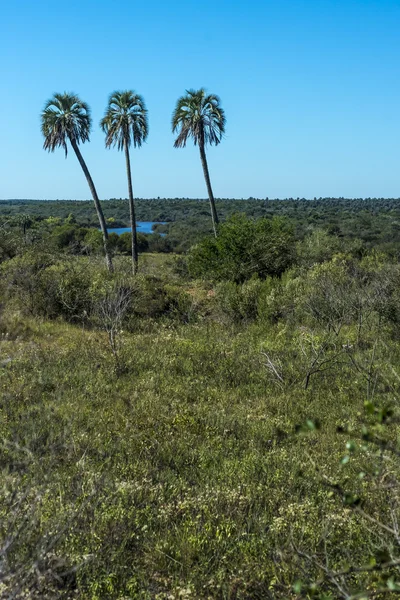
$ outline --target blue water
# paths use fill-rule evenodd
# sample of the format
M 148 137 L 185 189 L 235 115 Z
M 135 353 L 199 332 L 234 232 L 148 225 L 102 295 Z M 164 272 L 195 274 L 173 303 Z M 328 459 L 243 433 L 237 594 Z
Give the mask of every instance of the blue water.
M 154 233 L 152 227 L 153 225 L 160 224 L 167 224 L 164 222 L 137 222 L 137 232 L 148 234 Z M 120 235 L 123 233 L 132 231 L 130 227 L 124 228 L 110 228 L 107 230 L 109 234 L 112 233 L 117 233 L 115 234 Z M 166 234 L 160 234 L 164 236 Z

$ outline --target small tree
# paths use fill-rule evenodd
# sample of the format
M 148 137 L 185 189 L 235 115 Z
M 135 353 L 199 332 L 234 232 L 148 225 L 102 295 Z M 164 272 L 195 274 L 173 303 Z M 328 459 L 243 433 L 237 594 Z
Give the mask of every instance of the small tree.
M 117 284 L 107 291 L 97 302 L 95 308 L 95 317 L 100 325 L 107 333 L 109 346 L 115 362 L 115 371 L 118 376 L 124 370 L 120 356 L 120 344 L 118 336 L 121 329 L 124 318 L 131 304 L 132 298 L 132 289 L 121 284 Z
M 194 277 L 207 277 L 218 280 L 229 280 L 241 283 L 255 275 L 261 278 L 269 276 L 279 276 L 292 264 L 294 257 L 294 237 L 291 227 L 285 220 L 280 218 L 251 220 L 243 215 L 235 215 L 220 226 L 218 238 L 209 237 L 193 248 L 189 255 L 189 270 Z

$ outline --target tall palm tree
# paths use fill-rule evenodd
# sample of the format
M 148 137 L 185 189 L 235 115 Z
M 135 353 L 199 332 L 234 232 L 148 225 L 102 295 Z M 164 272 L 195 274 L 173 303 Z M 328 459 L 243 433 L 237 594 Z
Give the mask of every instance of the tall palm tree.
M 79 144 L 88 141 L 92 122 L 88 105 L 76 95 L 72 93 L 57 94 L 47 101 L 41 115 L 41 129 L 45 139 L 43 147 L 51 153 L 58 147 L 63 147 L 67 158 L 69 141 L 76 155 L 86 177 L 94 202 L 103 238 L 106 261 L 109 271 L 114 271 L 108 245 L 108 234 L 104 216 L 94 183 L 79 148 Z
M 179 98 L 172 116 L 172 129 L 173 133 L 179 132 L 174 144 L 175 148 L 185 147 L 188 138 L 192 137 L 195 145 L 199 146 L 201 160 L 210 203 L 213 227 L 215 236 L 217 236 L 217 226 L 219 221 L 210 179 L 205 150 L 207 144 L 214 145 L 218 145 L 220 142 L 224 133 L 226 120 L 224 111 L 220 105 L 220 100 L 218 96 L 213 94 L 207 95 L 205 89 L 202 88 L 198 90 L 187 90 L 185 95 Z
M 132 262 L 133 274 L 136 274 L 138 267 L 138 248 L 136 224 L 129 149 L 133 142 L 134 147 L 141 147 L 142 143 L 147 139 L 148 133 L 148 124 L 147 111 L 143 97 L 131 90 L 125 91 L 115 91 L 110 95 L 104 118 L 101 120 L 100 125 L 106 135 L 105 143 L 107 148 L 117 145 L 118 150 L 124 150 L 125 154 L 129 198 L 130 216 L 132 235 Z

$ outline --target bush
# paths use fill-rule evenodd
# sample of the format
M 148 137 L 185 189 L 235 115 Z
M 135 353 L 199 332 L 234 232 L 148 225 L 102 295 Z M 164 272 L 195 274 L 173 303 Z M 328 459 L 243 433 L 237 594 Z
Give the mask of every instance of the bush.
M 77 321 L 81 322 L 89 319 L 92 311 L 92 304 L 98 293 L 93 283 L 96 277 L 96 271 L 89 267 L 89 262 L 87 258 L 63 260 L 57 260 L 53 255 L 32 251 L 20 257 L 16 257 L 4 264 L 1 271 L 5 295 L 16 300 L 20 309 L 33 315 L 41 316 L 53 319 L 60 317 L 72 322 Z M 108 273 L 100 271 L 103 288 L 107 281 Z
M 263 282 L 256 277 L 242 284 L 237 284 L 231 281 L 222 282 L 216 286 L 216 296 L 217 304 L 223 315 L 227 316 L 231 321 L 252 320 L 257 317 L 258 309 L 258 302 L 261 290 L 263 286 Z
M 293 307 L 298 322 L 308 322 L 312 325 L 318 324 L 338 334 L 343 326 L 357 324 L 358 336 L 367 325 L 371 326 L 377 320 L 396 325 L 400 323 L 399 298 L 400 271 L 398 265 L 389 263 L 386 256 L 373 253 L 365 256 L 360 262 L 339 253 L 329 261 L 315 265 L 306 272 L 302 272 L 301 283 L 294 298 Z M 287 285 L 279 299 L 282 303 L 287 293 Z
M 297 243 L 297 263 L 303 267 L 309 268 L 316 264 L 325 262 L 331 260 L 336 254 L 345 252 L 354 257 L 360 258 L 366 250 L 362 241 L 357 239 L 350 240 L 346 240 L 336 235 L 332 235 L 321 229 L 315 229 L 311 234 L 305 237 L 302 241 Z
M 116 246 L 119 252 L 130 255 L 132 251 L 132 236 L 131 232 L 125 232 L 118 236 L 118 240 Z M 142 233 L 137 233 L 138 251 L 141 252 L 145 252 L 148 250 L 149 246 L 148 236 Z
M 242 215 L 235 215 L 219 227 L 217 238 L 208 237 L 192 249 L 189 256 L 189 269 L 193 277 L 206 277 L 221 281 L 223 280 L 241 283 L 255 276 L 263 279 L 269 276 L 280 276 L 294 261 L 294 238 L 292 228 L 284 219 L 276 217 L 269 219 L 252 220 Z
M 113 232 L 109 234 L 108 239 L 108 246 L 110 250 L 111 250 L 114 254 L 118 246 L 119 236 L 114 232 Z
M 86 262 L 87 258 L 84 262 L 59 262 L 49 267 L 42 272 L 41 283 L 47 291 L 47 300 L 45 306 L 46 316 L 51 318 L 62 317 L 68 321 L 73 322 L 77 322 L 87 321 L 91 315 L 92 309 L 93 299 L 91 291 L 91 273 Z
M 172 267 L 173 271 L 180 279 L 185 280 L 190 279 L 190 274 L 188 265 L 188 261 L 186 256 L 179 255 L 172 258 Z
M 132 305 L 131 317 L 135 319 L 140 318 L 148 318 L 153 319 L 166 316 L 184 322 L 190 320 L 192 303 L 190 296 L 178 286 L 163 282 L 162 278 L 140 274 L 134 278 L 132 284 L 134 287 L 134 298 Z
M 149 239 L 148 246 L 150 252 L 169 253 L 173 251 L 171 244 L 168 238 L 161 235 L 157 233 L 155 233 L 148 236 L 148 241 Z
M 127 328 L 134 328 L 138 318 L 150 319 L 165 317 L 182 322 L 187 322 L 193 318 L 193 301 L 190 295 L 180 287 L 157 277 L 141 274 L 133 278 L 125 273 L 109 274 L 103 267 L 87 257 L 71 258 L 62 260 L 52 255 L 32 251 L 1 264 L 2 291 L 6 299 L 14 299 L 19 309 L 26 313 L 51 319 L 62 318 L 70 322 L 88 322 L 97 325 L 98 307 L 118 290 L 130 291 L 131 300 L 124 316 Z
M 17 256 L 1 265 L 1 272 L 2 294 L 7 298 L 14 298 L 19 306 L 26 312 L 33 314 L 44 315 L 48 313 L 47 309 L 49 298 L 48 292 L 46 286 L 43 281 L 43 272 L 56 261 L 50 254 L 33 249 L 20 256 Z
M 101 232 L 98 230 L 93 228 L 89 229 L 84 239 L 85 249 L 88 254 L 102 254 L 104 251 L 103 241 Z
M 217 284 L 215 292 L 217 305 L 221 313 L 233 322 L 255 320 L 267 323 L 275 323 L 283 318 L 288 318 L 295 313 L 296 307 L 301 296 L 300 290 L 301 284 L 300 280 L 292 271 L 283 274 L 283 278 L 269 277 L 263 281 L 257 278 L 253 278 L 241 284 L 227 281 Z
M 73 224 L 66 224 L 57 226 L 51 231 L 50 241 L 56 250 L 61 250 L 68 247 L 72 252 L 79 253 L 82 245 L 87 234 L 88 230 L 84 228 L 80 228 Z
M 17 255 L 24 247 L 24 241 L 22 236 L 20 232 L 14 228 L 1 227 L 0 244 L 0 263 L 13 257 Z
M 288 319 L 293 316 L 296 310 L 303 285 L 301 279 L 293 271 L 287 271 L 281 279 L 275 278 L 268 278 L 264 281 L 259 295 L 257 307 L 259 320 L 263 322 L 275 323 L 282 319 Z
M 354 282 L 349 272 L 348 266 L 344 258 L 339 255 L 331 261 L 320 264 L 311 269 L 307 275 L 307 286 L 303 300 L 304 310 L 314 320 L 321 325 L 327 326 L 329 330 L 339 331 L 343 324 L 354 319 Z

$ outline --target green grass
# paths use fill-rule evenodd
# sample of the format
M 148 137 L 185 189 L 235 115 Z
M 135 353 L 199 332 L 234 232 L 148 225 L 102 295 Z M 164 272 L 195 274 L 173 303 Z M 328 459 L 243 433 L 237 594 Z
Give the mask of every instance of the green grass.
M 0 370 L 1 409 L 0 438 L 4 440 L 1 462 L 5 482 L 2 501 L 3 518 L 10 507 L 7 489 L 29 494 L 17 511 L 17 523 L 26 505 L 36 514 L 24 539 L 16 543 L 14 561 L 34 555 L 39 544 L 61 532 L 52 554 L 62 558 L 64 573 L 79 564 L 77 574 L 60 584 L 45 580 L 44 586 L 55 586 L 60 597 L 89 599 L 166 598 L 296 598 L 291 584 L 304 574 L 293 556 L 292 542 L 313 552 L 327 543 L 332 564 L 339 567 L 351 556 L 354 561 L 368 559 L 369 541 L 375 534 L 364 527 L 360 519 L 331 494 L 313 465 L 313 460 L 327 477 L 344 477 L 340 460 L 345 453 L 344 438 L 336 432 L 337 426 L 349 422 L 358 427 L 364 418 L 365 382 L 347 367 L 314 375 L 307 391 L 304 387 L 303 362 L 292 359 L 298 355 L 298 337 L 303 331 L 279 325 L 225 326 L 214 319 L 182 325 L 166 321 L 156 323 L 148 330 L 119 335 L 125 372 L 117 378 L 105 333 L 56 322 L 47 322 L 14 315 L 3 316 L 0 360 L 13 359 Z M 299 373 L 298 383 L 279 386 L 265 366 L 262 351 L 286 356 L 287 368 Z M 294 427 L 315 416 L 322 421 L 322 432 L 296 436 Z M 358 485 L 379 517 L 385 513 L 385 506 L 373 504 L 379 496 L 362 482 Z M 382 351 L 381 360 L 399 366 L 399 354 L 394 344 Z M 359 360 L 369 360 L 373 342 L 367 335 Z M 157 263 L 146 265 L 142 265 L 147 271 L 158 270 L 166 259 L 157 255 Z M 371 459 L 368 453 L 359 459 L 354 471 Z M 310 567 L 307 576 L 313 578 L 319 573 Z

